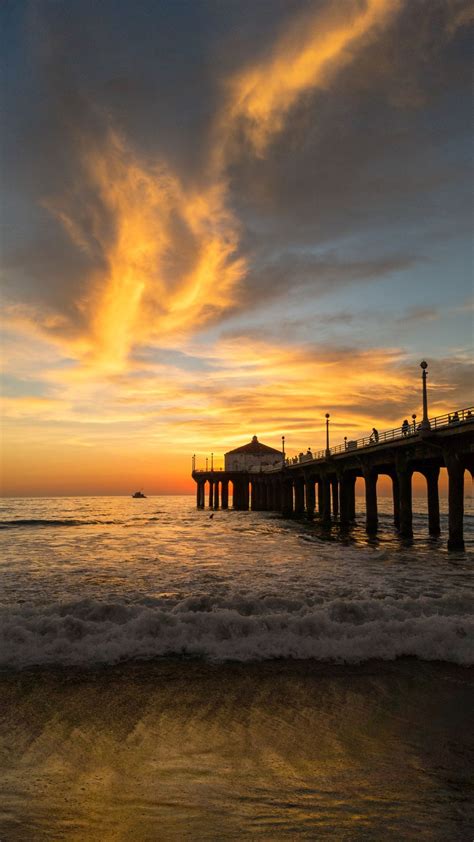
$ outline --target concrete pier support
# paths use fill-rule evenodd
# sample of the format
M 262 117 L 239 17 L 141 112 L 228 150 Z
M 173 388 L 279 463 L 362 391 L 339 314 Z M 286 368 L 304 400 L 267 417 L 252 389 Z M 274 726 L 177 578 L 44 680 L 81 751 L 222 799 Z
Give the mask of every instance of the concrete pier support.
M 320 501 L 321 505 L 320 514 L 321 522 L 328 526 L 331 522 L 331 503 L 330 505 L 331 489 L 329 477 L 322 477 L 320 483 Z
M 451 454 L 445 458 L 446 465 L 448 472 L 448 491 L 449 513 L 449 527 L 448 550 L 464 550 L 465 547 L 463 533 L 464 501 L 464 467 L 456 454 Z
M 339 485 L 337 477 L 332 477 L 330 481 L 331 482 L 332 510 L 333 517 L 336 519 L 339 514 Z
M 282 515 L 285 517 L 291 516 L 293 513 L 293 485 L 291 480 L 285 480 L 282 484 L 282 508 L 281 506 Z
M 302 478 L 297 478 L 294 483 L 294 511 L 295 515 L 300 516 L 304 514 L 305 506 L 304 492 L 305 488 L 304 479 Z
M 397 474 L 391 474 L 392 484 L 393 510 L 394 525 L 396 529 L 400 529 L 400 493 L 399 480 Z
M 273 511 L 281 512 L 283 507 L 283 484 L 281 480 L 276 480 L 274 484 L 274 500 Z
M 203 509 L 205 505 L 205 482 L 201 481 L 197 483 L 197 508 Z
M 248 511 L 250 502 L 250 492 L 249 481 L 245 480 L 243 483 L 242 494 L 242 506 L 243 510 Z
M 274 487 L 275 483 L 271 480 L 267 480 L 266 484 L 267 488 L 266 493 L 267 506 L 267 510 L 272 511 L 275 509 L 274 500 Z
M 249 485 L 247 480 L 240 478 L 234 482 L 234 509 L 247 511 L 249 507 Z
M 311 519 L 313 518 L 315 510 L 315 486 L 314 479 L 307 479 L 305 482 L 305 505 L 307 517 Z
M 364 470 L 365 491 L 366 513 L 366 530 L 368 534 L 372 534 L 376 533 L 378 526 L 377 494 L 376 490 L 377 482 L 377 473 L 371 468 Z
M 238 480 L 233 480 L 233 509 L 239 510 L 241 508 L 240 504 L 241 494 L 241 486 Z
M 412 521 L 413 521 L 412 508 L 412 472 L 408 467 L 397 471 L 399 487 L 400 513 L 400 535 L 404 538 L 412 538 L 413 534 Z
M 213 508 L 216 510 L 220 509 L 219 508 L 219 480 L 215 480 L 214 483 L 214 495 Z
M 427 482 L 428 519 L 428 524 L 429 534 L 433 536 L 437 536 L 441 533 L 440 524 L 440 517 L 439 494 L 438 486 L 439 472 L 439 466 L 425 471 L 425 475 Z
M 324 497 L 322 477 L 318 477 L 317 484 L 317 489 L 318 511 L 318 516 L 321 518 L 324 505 L 323 497 Z
M 276 484 L 275 480 L 268 480 L 267 487 L 267 504 L 269 512 L 274 512 L 276 508 L 276 491 L 275 493 Z
M 255 482 L 256 500 L 256 506 L 257 510 L 261 511 L 265 509 L 264 496 L 264 483 L 260 479 Z
M 259 510 L 258 501 L 258 486 L 256 480 L 250 480 L 250 506 L 252 511 Z
M 209 508 L 213 508 L 214 492 L 214 484 L 213 480 L 209 480 L 209 497 L 208 502 Z
M 355 520 L 355 489 L 356 477 L 349 473 L 343 472 L 340 477 L 340 516 L 341 524 L 347 524 Z
M 340 521 L 341 525 L 346 526 L 348 525 L 351 519 L 350 515 L 349 496 L 348 492 L 351 478 L 342 472 L 339 477 L 340 501 Z
M 353 523 L 356 519 L 356 513 L 355 496 L 356 476 L 352 476 L 348 491 L 349 497 L 350 519 Z
M 225 479 L 222 483 L 222 491 L 221 506 L 223 510 L 228 509 L 229 505 L 229 481 Z

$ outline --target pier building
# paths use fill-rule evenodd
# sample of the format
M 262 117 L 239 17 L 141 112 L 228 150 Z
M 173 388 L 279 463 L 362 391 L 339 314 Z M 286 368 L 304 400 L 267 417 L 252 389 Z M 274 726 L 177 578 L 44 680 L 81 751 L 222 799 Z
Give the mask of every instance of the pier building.
M 282 464 L 283 454 L 278 450 L 259 442 L 255 434 L 251 441 L 247 444 L 225 453 L 225 471 L 245 471 L 263 468 Z

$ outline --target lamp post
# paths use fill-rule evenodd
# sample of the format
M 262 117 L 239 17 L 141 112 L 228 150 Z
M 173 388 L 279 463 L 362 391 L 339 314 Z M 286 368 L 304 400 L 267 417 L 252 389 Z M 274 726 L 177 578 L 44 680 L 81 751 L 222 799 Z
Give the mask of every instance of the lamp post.
M 196 456 L 197 455 L 193 454 L 192 459 L 192 470 L 194 473 L 196 466 Z
M 213 453 L 211 453 L 211 471 L 213 471 Z
M 206 457 L 206 473 L 208 470 L 208 457 Z
M 328 413 L 327 412 L 325 416 L 326 420 L 326 457 L 330 457 L 329 438 L 329 422 L 330 414 Z
M 427 362 L 424 360 L 419 364 L 422 369 L 422 378 L 423 400 L 423 414 L 422 421 L 420 425 L 420 431 L 431 430 L 428 414 L 427 393 L 427 372 L 426 370 L 428 366 Z
M 413 426 L 413 432 L 415 435 L 416 431 L 416 413 L 414 413 L 412 414 Z
M 344 436 L 344 449 L 347 450 L 347 436 Z
M 283 434 L 281 438 L 282 440 L 282 450 L 283 468 L 285 464 L 285 437 Z

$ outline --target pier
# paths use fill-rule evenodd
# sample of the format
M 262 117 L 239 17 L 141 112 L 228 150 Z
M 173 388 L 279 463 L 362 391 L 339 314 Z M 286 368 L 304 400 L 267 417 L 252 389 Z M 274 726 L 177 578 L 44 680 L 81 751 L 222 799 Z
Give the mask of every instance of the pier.
M 423 420 L 416 426 L 415 416 L 412 423 L 371 436 L 329 447 L 329 413 L 326 417 L 326 448 L 314 454 L 302 454 L 290 460 L 286 457 L 283 444 L 279 459 L 271 465 L 263 465 L 237 470 L 197 470 L 194 456 L 192 476 L 196 483 L 196 502 L 199 509 L 207 505 L 212 509 L 228 509 L 231 486 L 233 508 L 237 510 L 274 511 L 285 517 L 315 518 L 328 527 L 335 522 L 345 528 L 355 521 L 355 485 L 358 477 L 362 477 L 365 484 L 365 519 L 367 534 L 376 534 L 378 526 L 377 495 L 378 476 L 388 476 L 392 483 L 394 525 L 402 538 L 413 538 L 412 495 L 412 476 L 417 471 L 426 478 L 429 535 L 440 535 L 440 516 L 438 484 L 441 467 L 447 468 L 449 508 L 448 523 L 448 550 L 463 550 L 464 476 L 466 470 L 474 476 L 474 407 L 463 408 L 435 418 L 428 419 L 425 402 Z

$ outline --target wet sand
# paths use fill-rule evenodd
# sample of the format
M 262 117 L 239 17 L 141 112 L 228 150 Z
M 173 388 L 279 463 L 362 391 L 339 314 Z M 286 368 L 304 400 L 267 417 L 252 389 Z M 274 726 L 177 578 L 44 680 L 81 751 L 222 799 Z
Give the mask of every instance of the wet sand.
M 474 699 L 474 671 L 457 666 L 406 659 L 395 662 L 369 662 L 360 666 L 331 666 L 309 661 L 214 665 L 176 659 L 81 671 L 70 668 L 4 672 L 0 677 L 0 840 L 9 840 L 84 840 L 94 842 L 117 840 L 333 839 L 338 840 L 466 840 L 472 837 L 472 780 L 474 745 L 470 717 Z

